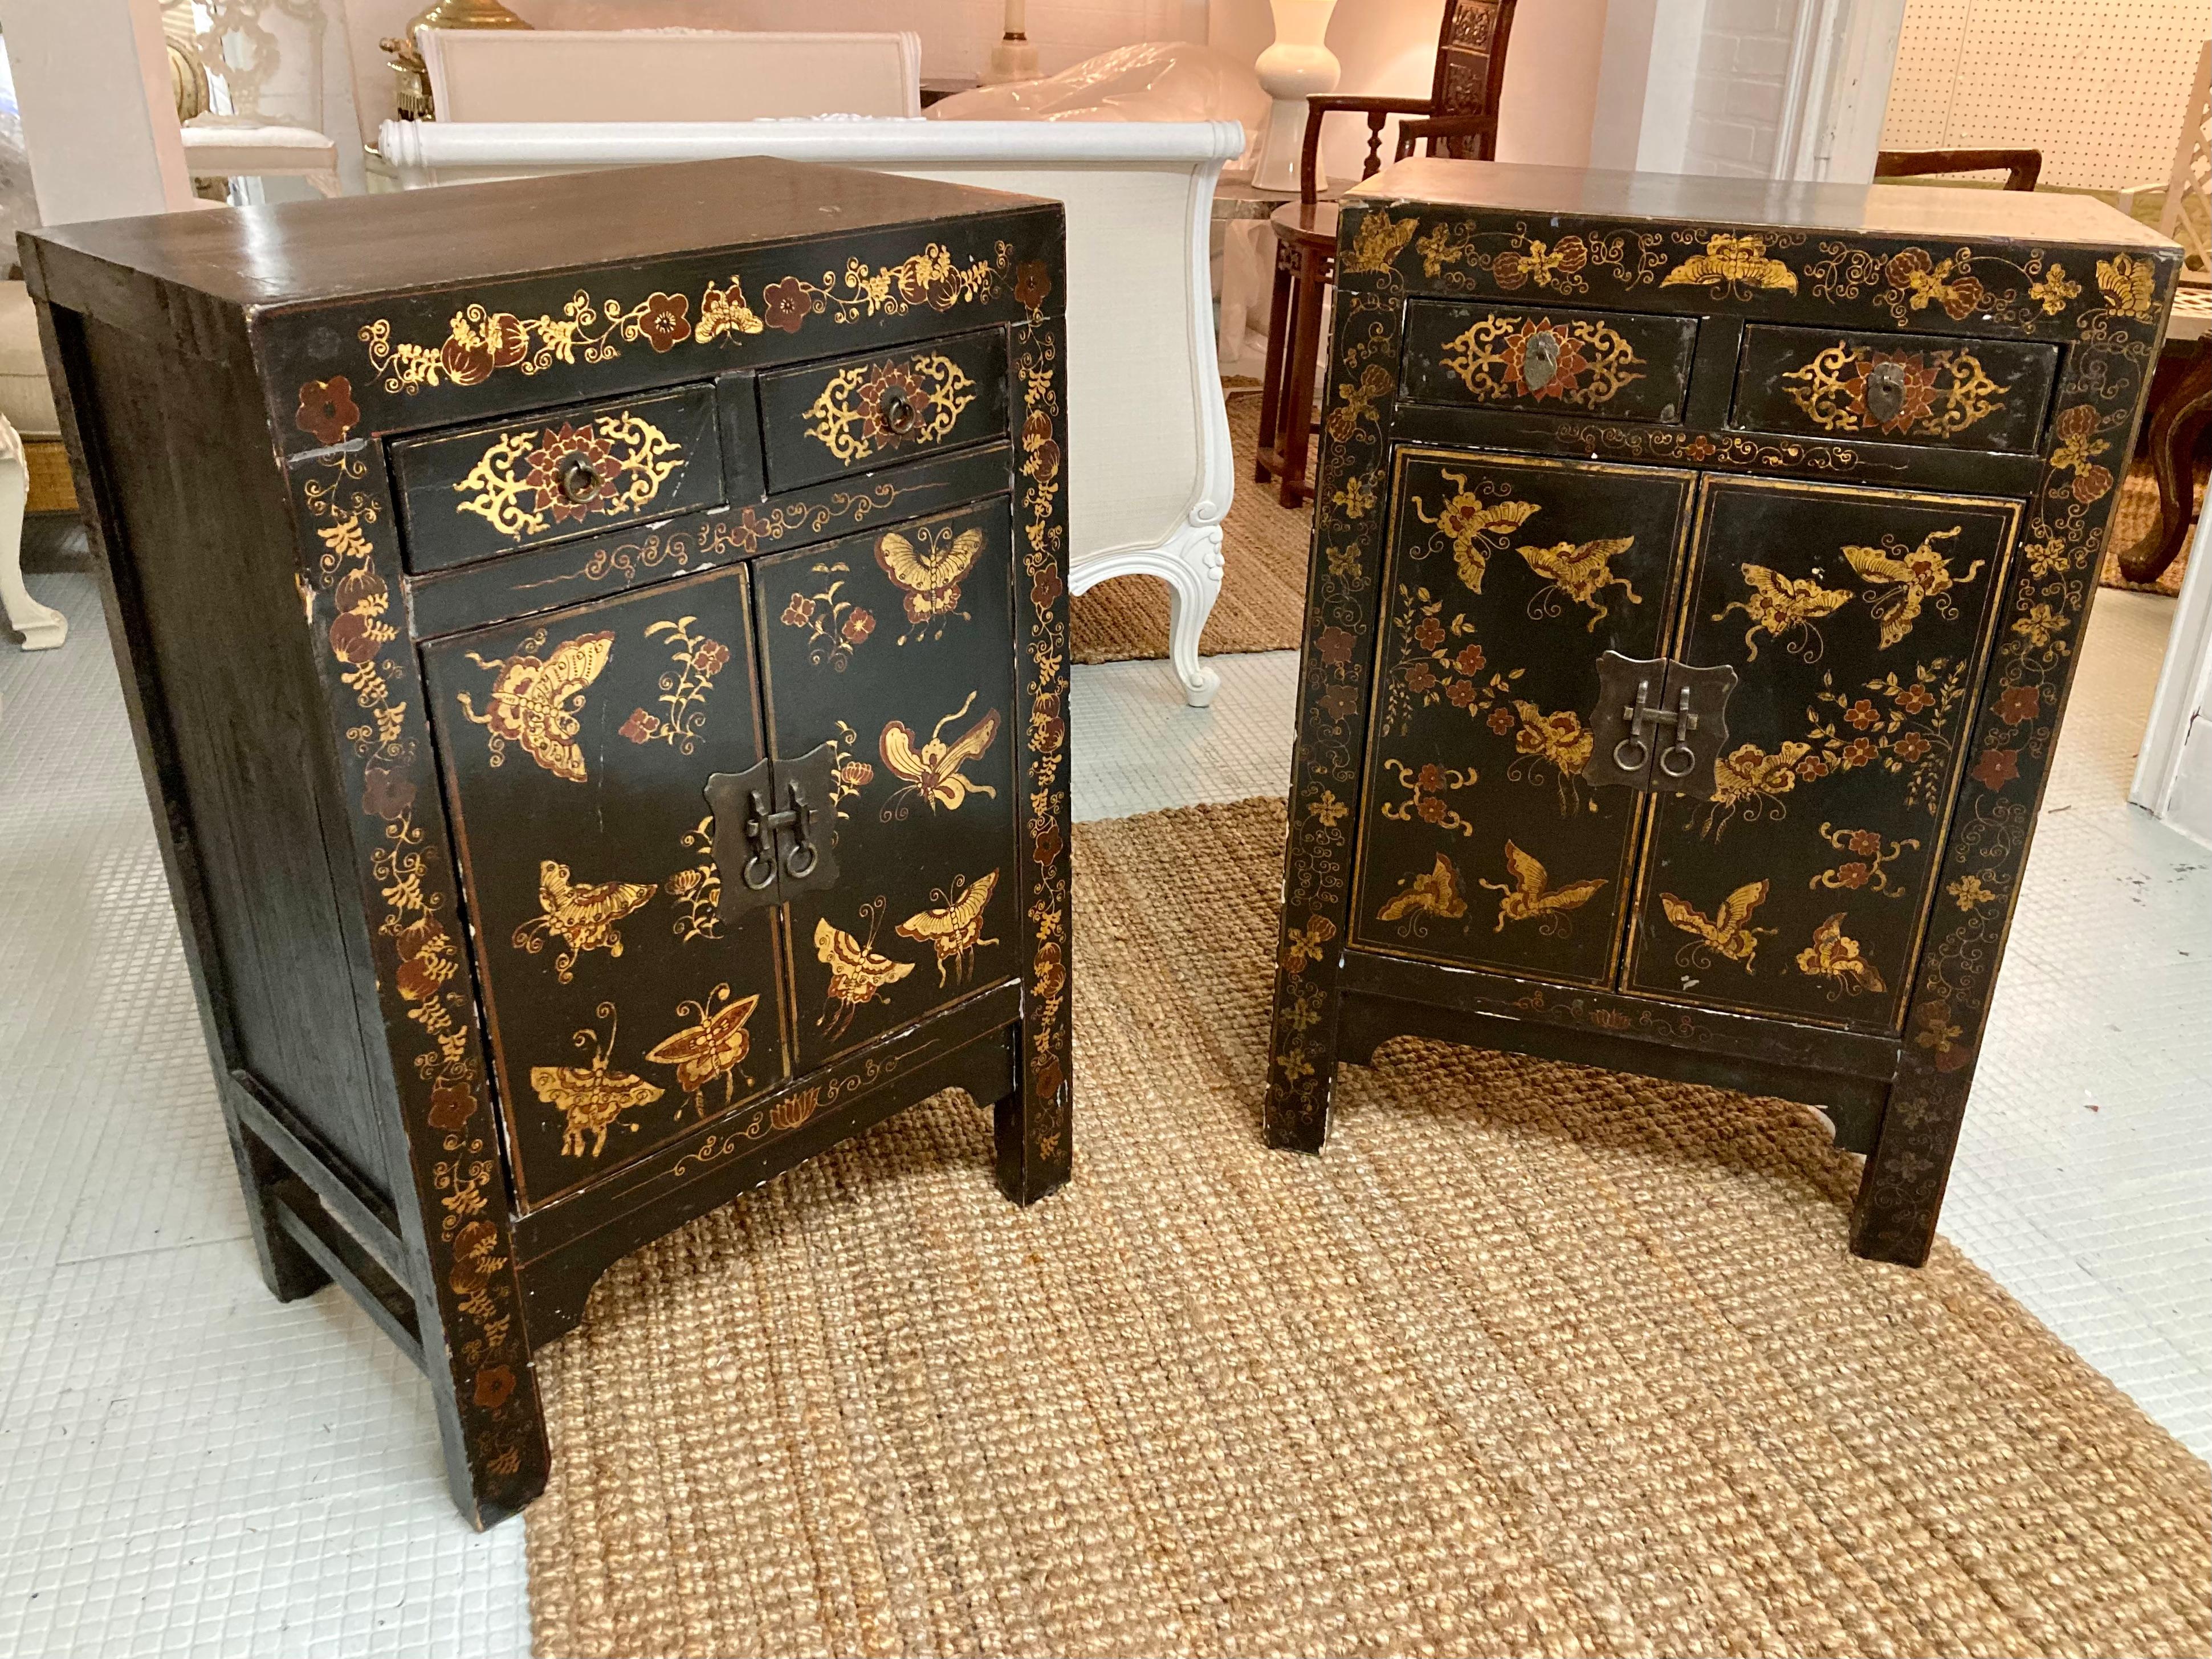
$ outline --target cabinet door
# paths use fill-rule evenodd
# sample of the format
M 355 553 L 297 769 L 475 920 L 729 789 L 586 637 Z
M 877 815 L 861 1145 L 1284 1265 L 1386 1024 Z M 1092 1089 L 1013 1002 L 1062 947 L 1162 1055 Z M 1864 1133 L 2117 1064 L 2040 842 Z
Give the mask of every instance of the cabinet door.
M 422 653 L 469 909 L 469 927 L 520 1203 L 526 1209 L 578 1187 L 755 1095 L 787 1075 L 773 919 L 766 910 L 722 919 L 703 787 L 710 773 L 742 770 L 762 757 L 745 571 L 733 569 L 434 642 Z M 410 968 L 432 983 L 453 971 L 446 945 L 400 941 Z M 407 879 L 408 849 L 393 848 L 391 879 Z
M 1693 475 L 1684 471 L 1422 449 L 1401 453 L 1389 508 L 1392 519 L 1352 939 L 1370 948 L 1565 982 L 1607 985 L 1613 977 L 1639 796 L 1628 789 L 1586 787 L 1599 657 L 1609 648 L 1635 659 L 1658 657 Z M 1324 627 L 1313 647 L 1327 655 L 1341 631 Z
M 1674 656 L 1692 665 L 1732 665 L 1740 680 L 1725 711 L 1729 736 L 1711 799 L 1659 796 L 1639 879 L 1628 988 L 1674 998 L 1881 1031 L 1896 1031 L 1922 930 L 2019 508 L 2009 501 L 1771 480 L 1712 478 L 1700 495 L 1691 584 Z
M 957 512 L 759 562 L 756 574 L 771 750 L 783 760 L 835 744 L 836 886 L 799 895 L 788 904 L 799 1071 L 1018 972 L 1021 927 L 1015 890 L 1014 653 L 1010 518 L 1004 498 Z

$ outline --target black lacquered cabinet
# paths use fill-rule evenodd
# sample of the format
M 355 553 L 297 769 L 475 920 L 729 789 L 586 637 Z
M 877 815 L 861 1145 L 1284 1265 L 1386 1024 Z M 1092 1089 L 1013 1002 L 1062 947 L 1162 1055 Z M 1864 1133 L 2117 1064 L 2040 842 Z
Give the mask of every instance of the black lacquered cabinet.
M 2078 639 L 2172 290 L 2174 249 L 2084 199 L 1895 187 L 1771 187 L 1437 161 L 1396 167 L 1347 198 L 1315 535 L 1267 1122 L 1279 1145 L 1320 1147 L 1336 1065 L 1411 1033 L 1773 1093 L 1819 1105 L 1868 1165 L 1852 1230 L 1860 1253 L 1917 1264 L 1929 1248 Z
M 456 1499 L 480 1525 L 517 1510 L 543 1486 L 547 1453 L 530 1354 L 576 1322 L 592 1282 L 625 1252 L 925 1096 L 955 1086 L 994 1110 L 997 1178 L 1024 1203 L 1064 1181 L 1069 1164 L 1062 227 L 1056 204 L 843 170 L 741 161 L 67 228 L 23 242 L 79 478 L 112 581 L 111 617 L 265 1278 L 287 1299 L 337 1279 L 423 1368 L 437 1396 Z

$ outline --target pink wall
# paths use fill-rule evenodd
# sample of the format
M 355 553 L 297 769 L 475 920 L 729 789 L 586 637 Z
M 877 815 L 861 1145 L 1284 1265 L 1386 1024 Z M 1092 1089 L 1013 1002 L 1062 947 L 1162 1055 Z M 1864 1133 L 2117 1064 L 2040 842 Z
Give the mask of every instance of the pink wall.
M 1607 0 L 1525 0 L 1516 13 L 1498 136 L 1500 159 L 1570 166 L 1587 165 Z M 1340 90 L 1424 97 L 1430 89 L 1443 0 L 1340 0 L 1327 40 L 1343 66 Z M 1273 40 L 1273 26 L 1267 0 L 1211 0 L 1209 43 L 1249 62 Z M 1334 117 L 1323 155 L 1323 166 L 1341 177 L 1356 174 L 1364 151 L 1364 125 L 1355 116 Z

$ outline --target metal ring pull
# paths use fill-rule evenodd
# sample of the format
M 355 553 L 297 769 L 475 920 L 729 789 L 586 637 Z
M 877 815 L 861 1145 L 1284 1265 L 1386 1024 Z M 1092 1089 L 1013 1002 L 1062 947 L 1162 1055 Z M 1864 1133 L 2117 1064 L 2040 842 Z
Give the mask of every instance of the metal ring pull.
M 1680 691 L 1677 713 L 1674 721 L 1674 740 L 1659 756 L 1657 763 L 1661 771 L 1669 777 L 1679 778 L 1687 775 L 1697 766 L 1698 757 L 1695 750 L 1684 740 L 1686 734 L 1698 729 L 1698 717 L 1692 709 L 1692 693 L 1686 688 Z M 1674 763 L 1678 755 L 1680 758 L 1679 764 Z
M 784 872 L 794 878 L 803 878 L 811 873 L 820 862 L 819 848 L 811 841 L 810 832 L 814 810 L 805 800 L 800 787 L 794 782 L 787 785 L 787 814 L 796 827 L 796 838 L 783 854 Z
M 773 850 L 773 835 L 768 799 L 758 790 L 750 793 L 750 809 L 746 823 L 746 835 L 753 850 L 741 872 L 743 882 L 749 890 L 763 891 L 774 884 L 778 868 Z

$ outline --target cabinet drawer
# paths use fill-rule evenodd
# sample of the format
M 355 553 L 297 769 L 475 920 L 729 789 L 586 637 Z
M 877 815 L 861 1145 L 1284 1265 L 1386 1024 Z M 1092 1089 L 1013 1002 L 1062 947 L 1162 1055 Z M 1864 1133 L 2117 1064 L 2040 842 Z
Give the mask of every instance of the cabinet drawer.
M 1407 307 L 1405 352 L 1407 395 L 1420 401 L 1488 407 L 1594 412 L 1628 419 L 1672 422 L 1680 419 L 1698 328 L 1696 319 L 1535 307 L 1512 307 L 1415 301 Z
M 758 384 L 763 439 L 769 489 L 779 491 L 999 437 L 1007 427 L 1005 336 L 995 329 L 887 353 L 818 363 L 760 376 Z
M 1753 324 L 1747 326 L 1731 424 L 1739 428 L 1826 436 L 1856 435 L 1972 449 L 2027 453 L 2036 447 L 2056 377 L 2059 348 L 2042 343 L 1852 333 Z
M 572 406 L 392 445 L 392 462 L 404 522 L 407 567 L 416 572 L 445 568 L 624 522 L 721 504 L 725 493 L 714 389 L 696 384 L 603 404 Z

